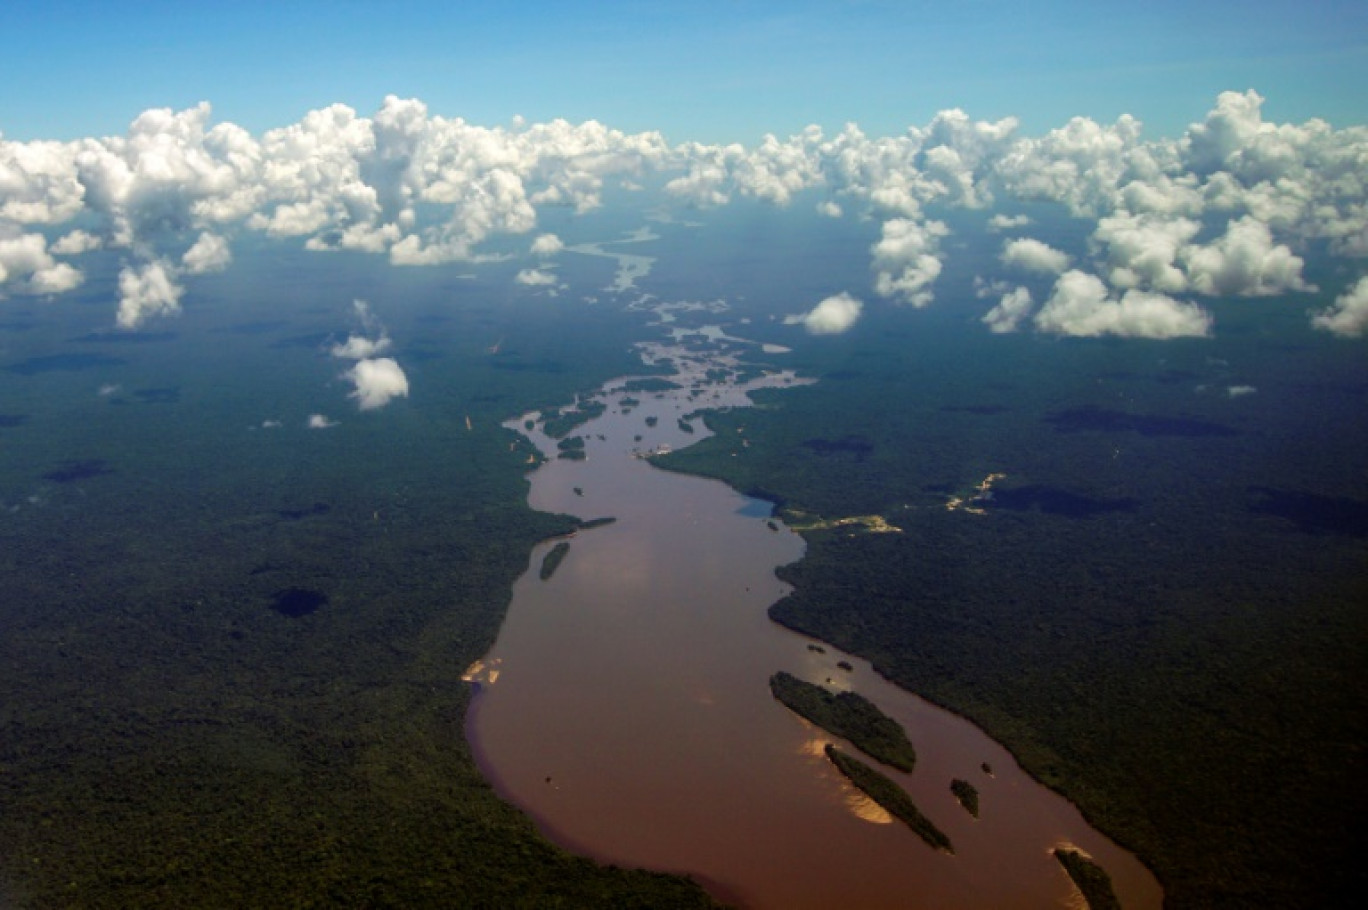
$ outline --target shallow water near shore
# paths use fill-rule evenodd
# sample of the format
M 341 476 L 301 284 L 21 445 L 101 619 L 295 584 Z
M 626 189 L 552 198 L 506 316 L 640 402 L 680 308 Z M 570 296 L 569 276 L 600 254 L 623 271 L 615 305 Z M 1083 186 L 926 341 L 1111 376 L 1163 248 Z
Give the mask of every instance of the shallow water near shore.
M 665 447 L 679 448 L 705 435 L 701 420 L 685 418 L 704 408 L 744 406 L 746 388 L 791 384 L 794 378 L 775 373 L 746 386 L 707 371 L 734 367 L 718 344 L 710 354 L 698 346 L 647 348 L 647 359 L 671 359 L 681 390 L 625 393 L 619 380 L 598 396 L 608 411 L 572 432 L 585 438 L 585 460 L 556 459 L 556 441 L 513 420 L 551 459 L 531 474 L 530 504 L 540 510 L 617 521 L 573 535 L 567 557 L 546 580 L 540 571 L 550 540 L 533 551 L 494 649 L 468 675 L 480 684 L 467 732 L 483 769 L 502 794 L 525 811 L 557 842 L 604 862 L 692 874 L 723 900 L 750 907 L 1080 907 L 1081 897 L 1049 851 L 1066 843 L 1084 851 L 1108 872 L 1126 908 L 1159 907 L 1163 897 L 1156 880 L 1135 858 L 1089 827 L 1071 803 L 1026 776 L 1007 752 L 968 722 L 884 681 L 864 662 L 771 623 L 765 610 L 788 591 L 773 570 L 802 557 L 803 539 L 769 517 L 769 507 L 715 481 L 657 470 L 639 455 Z M 822 752 L 829 741 L 857 755 L 855 748 L 799 719 L 771 696 L 767 679 L 779 669 L 829 687 L 859 691 L 904 726 L 919 755 L 912 775 L 882 768 L 954 842 L 954 855 L 936 851 L 853 789 Z M 980 817 L 974 820 L 949 791 L 954 778 L 970 781 L 980 793 Z

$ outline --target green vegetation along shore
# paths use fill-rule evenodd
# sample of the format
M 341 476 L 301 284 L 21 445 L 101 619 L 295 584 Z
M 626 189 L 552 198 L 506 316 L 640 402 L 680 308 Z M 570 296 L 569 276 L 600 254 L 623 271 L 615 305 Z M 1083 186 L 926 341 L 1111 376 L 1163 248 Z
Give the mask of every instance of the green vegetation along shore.
M 1242 311 L 1229 311 L 1237 329 L 1215 340 L 1163 348 L 1110 342 L 1047 344 L 1033 337 L 978 339 L 950 307 L 937 325 L 910 330 L 902 314 L 873 314 L 858 333 L 801 348 L 782 362 L 821 378 L 815 385 L 755 394 L 759 408 L 707 415 L 714 437 L 654 461 L 663 467 L 720 478 L 747 493 L 829 521 L 806 532 L 807 556 L 778 574 L 796 590 L 770 610 L 776 621 L 868 659 L 890 680 L 970 719 L 1011 750 L 1030 774 L 1075 801 L 1090 821 L 1154 868 L 1172 908 L 1325 908 L 1366 885 L 1353 847 L 1368 811 L 1368 789 L 1344 785 L 1368 774 L 1368 636 L 1361 614 L 1368 592 L 1361 515 L 1368 500 L 1368 426 L 1361 414 L 1362 363 L 1354 353 L 1314 339 L 1293 350 L 1269 351 L 1263 336 L 1238 332 Z M 1316 405 L 1237 410 L 1227 398 L 1193 392 L 1236 362 L 1260 364 L 1263 385 L 1314 394 Z M 950 496 L 1003 472 L 981 515 L 945 508 Z M 834 522 L 852 515 L 881 515 L 899 532 L 875 533 Z M 1295 440 L 1297 457 L 1279 457 L 1270 440 Z
M 560 439 L 578 427 L 603 414 L 606 410 L 607 405 L 599 401 L 585 401 L 572 408 L 549 410 L 545 416 L 542 429 L 550 438 Z
M 534 451 L 499 423 L 641 367 L 629 344 L 640 330 L 621 314 L 552 313 L 515 301 L 423 310 L 408 301 L 447 297 L 418 285 L 438 278 L 411 275 L 388 322 L 397 338 L 423 338 L 398 354 L 415 382 L 415 397 L 362 415 L 329 382 L 336 368 L 313 352 L 330 333 L 344 332 L 358 286 L 380 306 L 385 292 L 366 283 L 370 267 L 339 254 L 292 259 L 288 273 L 310 300 L 337 301 L 336 313 L 282 315 L 269 298 L 257 317 L 225 304 L 219 332 L 214 300 L 198 300 L 179 324 L 180 346 L 112 340 L 104 347 L 130 363 L 106 380 L 80 372 L 9 375 L 0 392 L 0 413 L 23 413 L 37 400 L 74 429 L 43 435 L 6 427 L 0 497 L 41 487 L 44 502 L 4 514 L 0 538 L 0 906 L 30 909 L 283 907 L 392 908 L 708 907 L 709 895 L 685 878 L 602 866 L 555 847 L 485 782 L 462 730 L 473 692 L 461 675 L 493 645 L 517 579 L 537 541 L 575 530 L 574 519 L 531 511 L 524 474 Z M 137 383 L 141 374 L 184 383 L 180 399 L 119 406 L 92 394 L 93 382 Z M 19 344 L 59 344 L 72 330 L 66 323 L 53 343 L 39 329 L 9 340 L 0 367 L 28 355 Z M 40 479 L 64 463 L 103 458 L 104 472 L 63 481 Z M 279 610 L 281 591 L 307 591 L 312 610 Z M 338 418 L 328 430 L 307 430 L 303 418 L 321 408 Z M 265 320 L 263 330 L 233 331 L 243 319 Z M 248 431 L 279 415 L 287 426 Z
M 881 807 L 903 822 L 932 847 L 950 853 L 954 852 L 950 839 L 922 814 L 906 791 L 885 775 L 861 761 L 828 744 L 825 749 L 826 756 L 855 786 Z
M 796 713 L 830 733 L 846 739 L 870 757 L 905 772 L 911 772 L 916 762 L 916 753 L 901 725 L 886 715 L 872 702 L 855 692 L 832 693 L 820 686 L 803 681 L 792 675 L 782 671 L 771 676 L 770 685 L 774 697 Z

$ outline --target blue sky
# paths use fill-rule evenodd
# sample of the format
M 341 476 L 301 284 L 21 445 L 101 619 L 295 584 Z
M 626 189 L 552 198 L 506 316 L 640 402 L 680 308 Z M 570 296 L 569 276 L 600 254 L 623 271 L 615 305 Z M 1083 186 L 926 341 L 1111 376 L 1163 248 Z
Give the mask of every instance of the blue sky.
M 137 113 L 151 107 L 184 108 L 207 99 L 217 120 L 230 120 L 255 132 L 296 121 L 305 112 L 338 101 L 370 114 L 388 93 L 424 99 L 432 113 L 494 126 L 511 118 L 597 120 L 626 131 L 661 130 L 668 141 L 754 141 L 768 131 L 784 137 L 813 122 L 831 130 L 853 120 L 872 134 L 892 134 L 954 106 L 981 120 L 1017 115 L 1027 132 L 1040 133 L 1080 114 L 1106 122 L 1128 112 L 1145 122 L 1147 135 L 1176 135 L 1204 114 L 1220 90 L 1255 88 L 1265 97 L 1270 119 L 1298 122 L 1317 115 L 1340 127 L 1368 120 L 1368 4 L 1338 0 L 1225 2 L 1158 0 L 1143 3 L 1051 2 L 691 2 L 581 3 L 324 2 L 201 4 L 178 2 L 37 2 L 10 0 L 0 35 L 0 130 L 9 140 L 119 134 Z

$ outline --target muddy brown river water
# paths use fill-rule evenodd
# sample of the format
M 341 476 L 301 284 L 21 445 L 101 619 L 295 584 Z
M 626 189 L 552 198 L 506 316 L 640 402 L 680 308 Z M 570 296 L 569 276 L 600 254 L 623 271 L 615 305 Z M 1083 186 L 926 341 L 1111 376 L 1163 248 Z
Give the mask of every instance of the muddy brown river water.
M 970 723 L 880 679 L 866 662 L 788 631 L 767 619 L 767 607 L 788 591 L 773 570 L 802 556 L 803 539 L 770 518 L 769 504 L 746 498 L 719 482 L 661 471 L 637 455 L 663 446 L 682 447 L 705 435 L 700 419 L 689 434 L 677 422 L 700 409 L 746 406 L 746 389 L 792 383 L 792 376 L 772 375 L 748 385 L 705 383 L 706 369 L 728 363 L 725 353 L 706 354 L 662 345 L 647 349 L 646 358 L 671 358 L 684 390 L 629 395 L 640 403 L 624 408 L 621 379 L 599 394 L 609 411 L 573 432 L 587 438 L 585 461 L 555 459 L 555 441 L 514 421 L 551 459 L 531 474 L 530 503 L 535 509 L 617 521 L 574 535 L 565 559 L 547 581 L 538 572 L 552 541 L 535 549 L 493 651 L 467 674 L 481 685 L 466 730 L 483 768 L 501 794 L 527 812 L 553 841 L 603 862 L 691 874 L 724 902 L 755 908 L 1032 908 L 1084 906 L 1081 897 L 1050 851 L 1065 843 L 1081 849 L 1108 871 L 1124 908 L 1159 908 L 1163 896 L 1154 876 L 1133 857 L 1087 824 L 1073 805 L 1024 774 L 1010 754 Z M 904 726 L 919 755 L 913 774 L 883 769 L 954 842 L 954 855 L 936 851 L 854 790 L 822 753 L 829 741 L 858 756 L 858 750 L 795 716 L 771 696 L 767 679 L 781 669 L 814 683 L 859 691 Z M 948 789 L 952 778 L 968 779 L 980 792 L 980 817 L 974 820 Z

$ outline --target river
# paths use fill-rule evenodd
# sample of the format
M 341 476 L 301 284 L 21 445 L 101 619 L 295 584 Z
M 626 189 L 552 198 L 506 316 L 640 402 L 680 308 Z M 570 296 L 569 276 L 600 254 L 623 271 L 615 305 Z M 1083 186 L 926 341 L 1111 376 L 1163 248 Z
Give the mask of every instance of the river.
M 540 571 L 550 540 L 533 551 L 493 650 L 466 675 L 479 685 L 466 730 L 483 770 L 503 796 L 526 811 L 555 842 L 606 863 L 688 873 L 724 902 L 755 908 L 1030 908 L 1083 906 L 1081 897 L 1050 850 L 1073 844 L 1106 869 L 1127 910 L 1160 907 L 1163 893 L 1151 873 L 1133 856 L 1087 825 L 1075 807 L 1025 774 L 1007 751 L 970 723 L 886 682 L 863 661 L 770 622 L 766 608 L 788 591 L 773 570 L 802 557 L 803 539 L 770 517 L 770 504 L 744 497 L 720 482 L 655 469 L 640 454 L 689 444 L 705 435 L 699 409 L 748 406 L 747 390 L 796 382 L 781 372 L 743 383 L 707 371 L 734 367 L 735 341 L 713 332 L 643 347 L 644 360 L 671 362 L 681 390 L 627 393 L 618 379 L 596 395 L 608 411 L 571 433 L 586 438 L 585 460 L 557 459 L 556 442 L 520 418 L 507 425 L 527 434 L 550 459 L 531 473 L 530 503 L 535 509 L 617 521 L 573 535 L 566 558 L 546 581 Z M 904 726 L 919 755 L 911 775 L 885 768 L 954 844 L 954 855 L 936 851 L 856 791 L 822 754 L 829 741 L 858 756 L 859 750 L 800 719 L 771 697 L 768 678 L 779 669 L 833 688 L 857 690 Z M 967 779 L 979 790 L 980 818 L 972 818 L 949 791 L 953 778 Z

